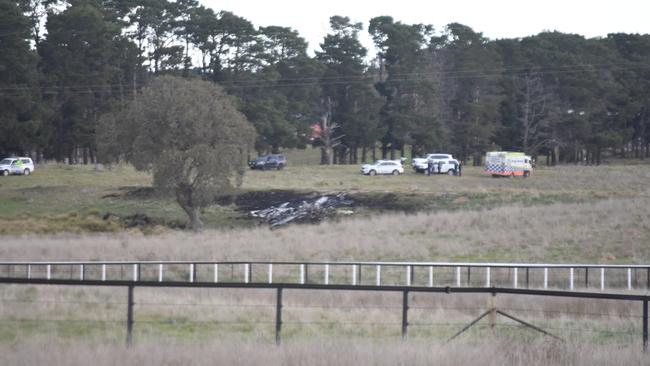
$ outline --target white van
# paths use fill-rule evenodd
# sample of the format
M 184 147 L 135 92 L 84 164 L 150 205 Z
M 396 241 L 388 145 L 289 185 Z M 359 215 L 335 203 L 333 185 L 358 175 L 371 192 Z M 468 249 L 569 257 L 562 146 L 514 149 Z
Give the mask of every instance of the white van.
M 6 158 L 0 161 L 0 174 L 4 176 L 13 175 L 30 175 L 34 170 L 34 164 L 31 158 L 27 157 L 17 157 L 15 158 Z

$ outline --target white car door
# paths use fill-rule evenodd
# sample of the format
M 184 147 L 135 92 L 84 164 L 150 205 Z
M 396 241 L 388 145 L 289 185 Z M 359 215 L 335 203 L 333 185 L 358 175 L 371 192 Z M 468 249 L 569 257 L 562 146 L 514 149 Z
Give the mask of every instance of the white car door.
M 453 164 L 450 163 L 450 161 L 444 161 L 444 162 L 441 169 L 441 173 L 447 173 L 450 169 L 453 170 Z
M 20 169 L 17 165 L 17 160 L 11 164 L 10 169 L 9 169 L 12 174 L 18 174 L 20 173 Z
M 378 169 L 378 174 L 387 174 L 388 170 L 390 169 L 389 164 L 391 163 L 387 162 L 383 162 L 379 164 Z

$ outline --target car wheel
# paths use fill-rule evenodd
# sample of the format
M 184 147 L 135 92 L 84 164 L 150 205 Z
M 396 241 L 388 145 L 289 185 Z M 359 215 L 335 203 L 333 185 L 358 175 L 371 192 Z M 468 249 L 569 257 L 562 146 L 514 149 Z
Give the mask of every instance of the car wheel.
M 515 178 L 515 173 L 514 172 L 512 173 L 507 177 L 511 178 Z
M 27 176 L 31 174 L 29 173 L 31 173 L 29 169 L 24 169 L 23 174 L 23 175 Z
M 4 170 L 2 173 L 3 176 L 7 176 L 9 175 L 9 171 L 8 170 Z
M 451 176 L 455 175 L 455 171 L 453 169 L 449 169 L 447 172 L 447 174 Z
M 277 167 L 277 170 L 282 170 L 284 168 L 283 164 L 279 164 Z
M 530 176 L 530 172 L 529 171 L 525 171 L 523 175 L 524 178 L 528 178 Z
M 375 170 L 370 170 L 369 175 L 371 176 L 375 176 L 377 174 Z
M 392 173 L 392 175 L 397 176 L 400 174 L 398 170 L 394 170 Z

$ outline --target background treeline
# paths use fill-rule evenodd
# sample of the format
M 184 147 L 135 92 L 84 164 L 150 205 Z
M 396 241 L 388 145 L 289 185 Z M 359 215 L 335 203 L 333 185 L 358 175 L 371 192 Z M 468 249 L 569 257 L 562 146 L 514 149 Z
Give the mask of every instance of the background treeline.
M 238 102 L 238 106 L 257 130 L 256 150 L 264 153 L 322 143 L 320 139 L 312 142 L 312 125 L 319 124 L 329 134 L 331 146 L 323 150 L 323 161 L 355 163 L 381 157 L 405 156 L 407 145 L 412 155 L 444 150 L 479 165 L 485 151 L 496 149 L 519 150 L 547 159 L 547 163 L 566 162 L 600 163 L 603 153 L 624 157 L 644 158 L 650 155 L 650 35 L 611 34 L 603 38 L 587 39 L 579 35 L 548 32 L 521 39 L 490 40 L 465 25 L 453 23 L 441 29 L 425 24 L 405 24 L 386 16 L 373 18 L 366 29 L 345 16 L 332 16 L 331 28 L 313 57 L 308 54 L 308 43 L 293 29 L 280 26 L 257 27 L 247 20 L 227 11 L 216 12 L 192 0 L 0 0 L 0 155 L 18 154 L 73 163 L 95 162 L 99 151 L 113 155 L 120 154 L 103 145 L 97 132 L 107 130 L 101 115 L 123 108 L 125 102 L 137 97 L 137 91 L 158 73 L 206 79 L 222 85 Z M 377 55 L 369 55 L 358 39 L 367 30 L 376 44 Z

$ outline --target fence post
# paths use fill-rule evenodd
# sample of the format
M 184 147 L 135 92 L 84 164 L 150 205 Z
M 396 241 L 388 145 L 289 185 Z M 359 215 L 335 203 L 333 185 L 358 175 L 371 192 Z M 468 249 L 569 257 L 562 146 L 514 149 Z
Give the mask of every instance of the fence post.
M 648 349 L 648 300 L 646 299 L 647 300 L 643 300 L 643 352 L 646 352 Z
M 460 287 L 461 285 L 460 268 L 458 265 L 456 268 L 456 283 L 457 287 Z
M 381 265 L 376 265 L 376 286 L 381 286 Z
M 574 268 L 570 268 L 570 290 L 574 290 Z
M 305 264 L 300 264 L 300 284 L 305 284 Z
M 404 342 L 407 338 L 408 334 L 408 297 L 409 291 L 404 289 L 403 293 L 402 312 L 402 339 Z
M 515 267 L 513 271 L 513 287 L 516 289 L 518 286 L 518 268 Z
M 325 285 L 329 285 L 329 271 L 330 267 L 329 264 L 325 264 L 325 266 L 324 281 Z
M 631 290 L 632 288 L 631 272 L 631 268 L 628 268 L 627 271 L 627 286 L 628 290 Z
M 280 346 L 281 342 L 281 336 L 282 314 L 282 287 L 277 287 L 276 304 L 276 316 L 275 331 L 275 335 L 276 345 Z
M 270 285 L 273 281 L 273 265 L 274 264 L 270 263 L 268 265 L 268 282 Z
M 163 264 L 161 263 L 159 263 L 158 270 L 158 281 L 161 282 L 163 281 Z
M 605 287 L 605 269 L 604 267 L 600 269 L 600 287 L 601 291 L 604 291 Z
M 526 267 L 526 288 L 529 288 L 530 286 L 529 276 L 530 274 L 530 268 L 528 267 Z
M 429 287 L 433 287 L 433 266 L 429 266 Z
M 133 312 L 134 298 L 133 294 L 134 286 L 129 284 L 128 288 L 127 311 L 127 332 L 126 341 L 127 347 L 130 347 L 132 344 L 133 318 Z
M 490 287 L 490 267 L 486 267 L 486 287 Z
M 548 287 L 548 268 L 544 268 L 544 289 L 547 289 Z
M 411 266 L 406 266 L 406 286 L 411 286 L 411 274 L 412 276 L 411 270 Z

